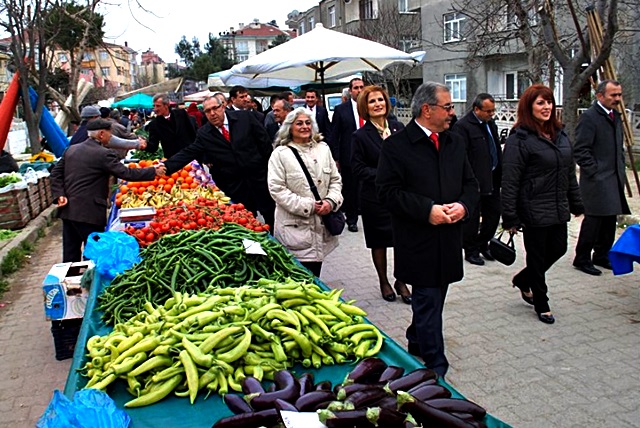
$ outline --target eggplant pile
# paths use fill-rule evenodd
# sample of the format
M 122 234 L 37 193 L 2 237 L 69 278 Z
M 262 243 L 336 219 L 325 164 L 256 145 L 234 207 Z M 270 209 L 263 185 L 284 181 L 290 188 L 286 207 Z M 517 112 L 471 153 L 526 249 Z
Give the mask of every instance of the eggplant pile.
M 247 376 L 242 383 L 243 396 L 232 394 L 225 395 L 223 399 L 234 415 L 217 421 L 212 428 L 246 428 L 277 425 L 280 421 L 279 411 L 317 412 L 321 422 L 330 428 L 363 428 L 382 427 L 386 428 L 423 427 L 461 428 L 484 427 L 485 409 L 468 400 L 451 398 L 451 392 L 445 387 L 437 383 L 438 375 L 428 368 L 418 369 L 407 374 L 402 367 L 389 366 L 379 358 L 372 357 L 361 360 L 346 377 L 343 383 L 334 387 L 327 381 L 315 383 L 313 373 L 305 373 L 297 378 L 289 371 L 283 370 L 274 373 L 274 383 L 266 391 L 259 380 Z

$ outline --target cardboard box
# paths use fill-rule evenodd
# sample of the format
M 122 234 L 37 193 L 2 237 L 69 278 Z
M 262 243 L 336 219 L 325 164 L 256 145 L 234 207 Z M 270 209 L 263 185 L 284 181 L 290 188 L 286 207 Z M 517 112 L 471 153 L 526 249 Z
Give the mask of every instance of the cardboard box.
M 83 273 L 94 266 L 93 261 L 83 261 L 85 262 L 65 263 L 61 263 L 53 265 L 46 277 L 43 283 L 44 305 L 46 320 L 58 320 L 83 318 L 88 296 L 88 290 L 79 286 Z
M 156 213 L 155 207 L 150 207 L 128 208 L 124 208 L 119 210 L 118 214 L 118 218 L 121 223 L 141 222 L 154 220 L 153 219 Z

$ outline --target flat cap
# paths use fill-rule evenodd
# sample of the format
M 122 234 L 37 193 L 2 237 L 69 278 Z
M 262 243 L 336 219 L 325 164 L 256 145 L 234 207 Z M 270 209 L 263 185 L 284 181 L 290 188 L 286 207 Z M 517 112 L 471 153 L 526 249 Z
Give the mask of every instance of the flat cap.
M 88 118 L 100 116 L 100 111 L 98 107 L 93 105 L 89 105 L 84 107 L 81 112 L 81 118 Z
M 111 122 L 107 120 L 101 119 L 97 119 L 92 121 L 87 124 L 87 129 L 88 131 L 101 130 L 110 130 L 111 128 Z

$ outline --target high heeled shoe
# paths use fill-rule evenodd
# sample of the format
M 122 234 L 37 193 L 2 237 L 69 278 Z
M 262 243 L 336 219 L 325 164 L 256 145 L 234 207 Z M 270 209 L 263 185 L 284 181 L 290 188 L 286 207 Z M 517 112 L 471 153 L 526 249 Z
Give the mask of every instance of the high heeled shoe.
M 533 306 L 534 305 L 533 296 L 530 296 L 532 297 L 526 295 L 525 292 L 520 289 L 522 299 L 527 303 Z M 513 288 L 517 288 L 515 284 L 512 284 Z
M 396 295 L 393 291 L 393 290 L 389 293 L 385 294 L 382 289 L 383 287 L 380 288 L 380 289 L 382 297 L 385 301 L 390 302 L 394 302 L 396 299 Z
M 412 298 L 410 294 L 408 295 L 402 294 L 402 293 L 398 288 L 399 285 L 404 285 L 405 290 L 409 291 L 406 287 L 406 284 L 403 283 L 398 281 L 395 281 L 394 285 L 394 289 L 395 289 L 397 294 L 400 296 L 403 303 L 410 305 L 412 302 Z

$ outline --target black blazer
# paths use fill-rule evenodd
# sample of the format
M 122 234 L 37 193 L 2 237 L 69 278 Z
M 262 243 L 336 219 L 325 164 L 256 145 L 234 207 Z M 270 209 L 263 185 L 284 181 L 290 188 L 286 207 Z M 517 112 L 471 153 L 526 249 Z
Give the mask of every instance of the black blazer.
M 125 167 L 120 161 L 115 151 L 102 146 L 98 141 L 90 138 L 83 142 L 69 147 L 53 169 L 51 174 L 52 195 L 55 201 L 61 196 L 65 196 L 68 200 L 68 204 L 58 209 L 58 216 L 63 219 L 103 226 L 107 224 L 107 215 L 109 188 L 109 179 L 112 175 L 128 181 L 149 181 L 154 179 L 156 170 L 152 167 L 139 169 Z
M 351 151 L 352 135 L 356 130 L 355 117 L 352 108 L 352 104 L 351 99 L 337 106 L 334 111 L 329 142 L 334 159 L 340 163 L 340 168 L 351 168 Z
M 148 144 L 145 151 L 150 152 L 156 152 L 161 144 L 165 157 L 169 158 L 194 141 L 196 136 L 196 130 L 195 119 L 189 116 L 185 110 L 181 109 L 171 109 L 169 121 L 162 116 L 157 116 L 149 123 L 148 128 L 149 135 Z
M 315 115 L 316 121 L 318 125 L 319 131 L 323 136 L 325 140 L 330 141 L 331 126 L 331 122 L 330 122 L 327 110 L 325 107 L 317 105 L 315 108 Z
M 458 120 L 452 130 L 460 135 L 463 139 L 466 146 L 467 156 L 479 184 L 481 194 L 486 195 L 491 194 L 494 189 L 499 189 L 500 187 L 502 172 L 502 151 L 499 138 L 497 126 L 494 120 L 489 121 L 488 123 L 496 150 L 498 161 L 496 168 L 492 171 L 492 162 L 489 147 L 489 138 L 485 124 L 480 122 L 473 112 L 471 111 L 459 120 Z
M 276 122 L 266 125 L 266 130 L 270 140 L 273 143 L 275 139 L 277 133 L 280 127 Z
M 231 142 L 226 141 L 219 130 L 209 122 L 198 130 L 196 141 L 166 161 L 167 174 L 173 173 L 195 159 L 210 166 L 210 173 L 217 186 L 236 202 L 241 202 L 250 210 L 254 212 L 266 203 L 273 202 L 268 192 L 267 185 L 267 167 L 269 158 L 272 151 L 272 143 L 265 129 L 252 112 L 225 110 L 228 121 Z
M 377 194 L 380 201 L 391 213 L 394 242 L 394 276 L 399 280 L 415 286 L 435 288 L 461 280 L 463 276 L 462 247 L 462 223 L 433 225 L 428 221 L 432 205 L 458 202 L 466 207 L 467 215 L 474 210 L 479 200 L 478 186 L 466 156 L 464 143 L 457 134 L 447 131 L 439 134 L 440 150 L 438 151 L 422 129 L 412 120 L 405 129 L 387 138 L 382 145 L 376 180 Z

